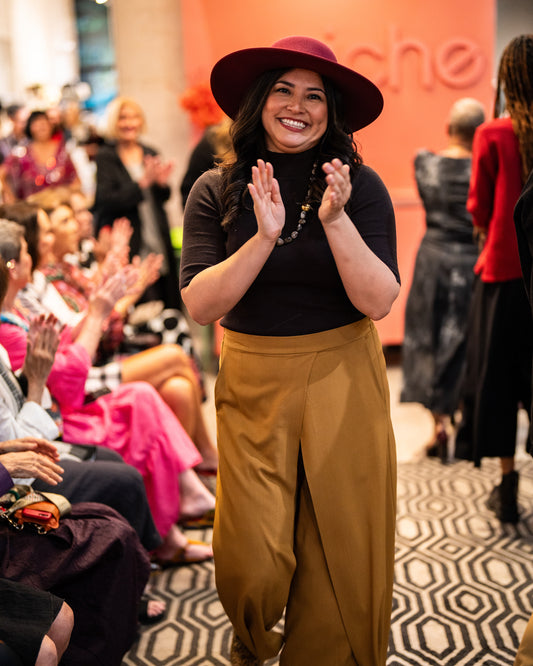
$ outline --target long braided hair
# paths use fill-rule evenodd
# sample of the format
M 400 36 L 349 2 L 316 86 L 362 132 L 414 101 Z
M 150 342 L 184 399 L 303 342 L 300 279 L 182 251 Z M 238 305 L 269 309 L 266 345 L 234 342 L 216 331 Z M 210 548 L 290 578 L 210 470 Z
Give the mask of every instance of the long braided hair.
M 500 61 L 494 110 L 494 118 L 500 117 L 506 108 L 512 120 L 514 130 L 518 138 L 522 162 L 522 170 L 524 183 L 533 168 L 533 34 L 527 34 L 516 37 L 508 44 L 503 53 Z

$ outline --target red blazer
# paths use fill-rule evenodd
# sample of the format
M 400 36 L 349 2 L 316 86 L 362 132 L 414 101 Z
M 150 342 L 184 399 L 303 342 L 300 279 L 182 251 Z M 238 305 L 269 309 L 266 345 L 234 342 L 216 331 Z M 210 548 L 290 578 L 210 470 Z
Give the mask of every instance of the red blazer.
M 467 207 L 472 215 L 474 226 L 486 231 L 487 238 L 474 269 L 484 282 L 499 282 L 522 278 L 513 212 L 522 188 L 521 160 L 518 140 L 514 132 L 510 118 L 500 118 L 484 123 L 477 130 L 473 142 L 472 172 Z

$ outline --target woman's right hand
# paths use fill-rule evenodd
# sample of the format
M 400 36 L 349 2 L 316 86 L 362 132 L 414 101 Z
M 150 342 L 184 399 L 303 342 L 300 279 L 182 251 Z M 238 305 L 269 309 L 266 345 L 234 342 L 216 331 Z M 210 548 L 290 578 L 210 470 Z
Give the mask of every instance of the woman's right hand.
M 89 313 L 104 320 L 110 315 L 116 303 L 128 293 L 135 285 L 139 277 L 139 272 L 133 266 L 127 265 L 120 270 L 113 274 L 108 276 L 96 290 L 92 294 L 89 301 Z
M 274 178 L 272 165 L 259 159 L 256 166 L 252 167 L 252 183 L 247 186 L 254 203 L 254 210 L 258 226 L 258 233 L 264 239 L 275 242 L 279 238 L 285 223 L 285 209 L 281 196 L 278 181 Z
M 27 338 L 27 350 L 23 368 L 23 373 L 28 381 L 28 399 L 40 402 L 41 394 L 53 364 L 55 355 L 58 345 L 62 328 L 54 315 L 40 315 L 31 321 Z

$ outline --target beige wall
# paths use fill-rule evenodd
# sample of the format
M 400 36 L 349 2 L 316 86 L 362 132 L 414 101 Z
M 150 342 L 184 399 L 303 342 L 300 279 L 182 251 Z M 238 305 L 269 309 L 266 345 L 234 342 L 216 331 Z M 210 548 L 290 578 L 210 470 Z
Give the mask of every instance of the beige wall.
M 111 26 L 115 47 L 119 90 L 120 94 L 132 96 L 140 103 L 146 114 L 148 128 L 145 141 L 161 152 L 163 156 L 176 162 L 175 171 L 172 178 L 173 195 L 167 206 L 167 211 L 173 225 L 181 222 L 181 202 L 178 195 L 178 187 L 190 150 L 189 125 L 187 115 L 178 107 L 178 98 L 184 88 L 184 76 L 182 62 L 182 47 L 180 2 L 176 0 L 115 0 L 110 5 Z
M 77 53 L 77 41 L 72 0 L 0 0 L 0 99 L 4 104 L 25 101 L 24 89 L 28 86 L 39 83 L 45 85 L 49 100 L 58 95 L 62 85 L 77 80 L 79 73 L 79 67 Z

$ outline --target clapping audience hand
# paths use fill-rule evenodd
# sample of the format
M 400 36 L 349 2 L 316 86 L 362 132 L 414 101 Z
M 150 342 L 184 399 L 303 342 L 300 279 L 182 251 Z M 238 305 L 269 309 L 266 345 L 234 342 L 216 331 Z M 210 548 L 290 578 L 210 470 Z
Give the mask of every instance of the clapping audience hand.
M 111 313 L 117 302 L 126 295 L 134 288 L 139 278 L 139 272 L 133 265 L 129 264 L 118 271 L 105 277 L 102 283 L 92 294 L 89 301 L 89 311 L 105 320 Z
M 110 251 L 117 255 L 123 255 L 125 250 L 128 257 L 130 246 L 130 240 L 133 233 L 133 228 L 128 218 L 124 217 L 120 217 L 114 221 L 111 231 L 110 238 Z
M 132 264 L 139 272 L 139 279 L 130 292 L 130 294 L 136 294 L 140 295 L 145 291 L 147 287 L 156 282 L 160 275 L 160 271 L 163 260 L 163 255 L 159 254 L 151 253 L 142 260 L 137 256 L 132 260 Z
M 100 229 L 98 236 L 95 240 L 93 251 L 98 263 L 102 265 L 102 271 L 106 271 L 106 262 L 110 261 L 115 262 L 118 260 L 121 265 L 127 264 L 129 256 L 129 245 L 133 230 L 129 220 L 125 216 L 115 220 L 112 227 L 107 226 Z
M 156 171 L 156 175 L 155 182 L 159 185 L 163 186 L 168 184 L 169 178 L 174 168 L 175 163 L 172 159 L 166 162 L 162 162 L 159 158 Z
M 23 368 L 23 373 L 28 381 L 28 399 L 40 403 L 42 396 L 42 392 L 51 369 L 59 342 L 60 335 L 62 328 L 54 315 L 40 315 L 30 322 L 27 343 L 27 350 Z

